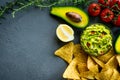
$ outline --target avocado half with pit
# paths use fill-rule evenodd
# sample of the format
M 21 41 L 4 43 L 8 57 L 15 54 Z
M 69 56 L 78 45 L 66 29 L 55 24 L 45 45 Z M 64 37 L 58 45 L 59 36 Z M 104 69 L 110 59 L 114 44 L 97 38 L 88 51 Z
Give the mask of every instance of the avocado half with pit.
M 120 35 L 119 35 L 116 40 L 115 43 L 114 48 L 117 54 L 120 54 Z
M 85 31 L 84 29 L 80 37 L 80 42 L 81 46 L 85 52 L 91 55 L 95 56 L 99 56 L 107 53 L 112 47 L 112 40 L 113 42 L 111 30 L 106 26 L 102 24 L 98 23 L 94 24 L 93 24 L 85 28 Z
M 83 28 L 87 26 L 89 22 L 89 18 L 87 14 L 81 9 L 76 7 L 72 7 L 68 6 L 69 7 L 64 6 L 66 7 L 62 6 L 64 7 L 52 7 L 51 11 L 49 12 L 53 15 L 59 17 L 66 21 L 68 23 L 75 27 L 79 28 Z

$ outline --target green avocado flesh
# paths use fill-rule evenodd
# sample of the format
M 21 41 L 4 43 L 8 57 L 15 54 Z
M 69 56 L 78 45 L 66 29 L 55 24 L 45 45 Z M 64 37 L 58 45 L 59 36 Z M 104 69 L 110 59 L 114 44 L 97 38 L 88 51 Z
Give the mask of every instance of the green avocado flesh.
M 80 43 L 82 47 L 85 52 L 91 55 L 97 56 L 102 55 L 106 53 L 111 49 L 112 45 L 112 36 L 110 31 L 105 25 L 97 23 L 98 24 L 93 24 L 85 28 L 85 29 L 81 35 L 80 38 Z
M 89 21 L 89 17 L 88 16 L 84 11 L 79 8 L 75 7 L 52 7 L 51 12 L 50 13 L 55 16 L 59 17 L 66 21 L 68 23 L 75 27 L 79 28 L 83 28 L 86 27 Z M 66 15 L 67 12 L 72 12 L 76 13 L 80 15 L 82 19 L 81 21 L 76 23 L 76 22 L 70 20 Z
M 115 50 L 119 55 L 120 53 L 120 34 L 116 40 L 115 45 Z

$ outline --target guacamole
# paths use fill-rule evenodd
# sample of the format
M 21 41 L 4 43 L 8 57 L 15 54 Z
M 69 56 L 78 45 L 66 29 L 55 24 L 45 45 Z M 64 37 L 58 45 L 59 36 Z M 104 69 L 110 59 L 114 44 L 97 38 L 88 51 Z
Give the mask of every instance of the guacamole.
M 98 24 L 93 24 L 85 28 L 87 29 L 83 30 L 83 32 L 80 37 L 80 43 L 84 51 L 91 55 L 97 56 L 102 55 L 106 53 L 111 49 L 112 45 L 112 36 L 110 31 L 105 25 L 97 23 Z

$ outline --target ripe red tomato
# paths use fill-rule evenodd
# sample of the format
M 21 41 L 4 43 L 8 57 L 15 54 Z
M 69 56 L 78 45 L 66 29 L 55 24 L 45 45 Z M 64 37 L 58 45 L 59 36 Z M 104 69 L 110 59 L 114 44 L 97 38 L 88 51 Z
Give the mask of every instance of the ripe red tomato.
M 100 13 L 101 9 L 100 5 L 96 3 L 93 3 L 89 5 L 88 9 L 88 13 L 92 16 L 98 16 Z
M 113 23 L 115 26 L 120 27 L 120 14 L 114 18 Z
M 114 19 L 114 13 L 109 9 L 107 8 L 103 10 L 100 15 L 101 20 L 108 23 L 108 22 L 112 21 L 113 17 Z
M 111 0 L 110 5 L 111 8 L 116 10 L 120 10 L 120 0 Z
M 98 3 L 102 4 L 104 8 L 105 7 L 106 7 L 110 5 L 111 0 L 98 0 Z

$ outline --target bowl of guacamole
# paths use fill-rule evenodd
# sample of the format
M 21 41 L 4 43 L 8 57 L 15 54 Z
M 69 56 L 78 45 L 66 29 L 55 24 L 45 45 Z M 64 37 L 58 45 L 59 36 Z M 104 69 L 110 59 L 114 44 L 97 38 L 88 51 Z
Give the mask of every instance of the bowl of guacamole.
M 80 37 L 80 42 L 81 46 L 85 52 L 91 55 L 96 56 L 102 55 L 107 53 L 112 47 L 112 35 L 110 29 L 106 26 L 100 23 L 95 23 L 97 24 L 93 24 L 85 28 L 82 33 Z

